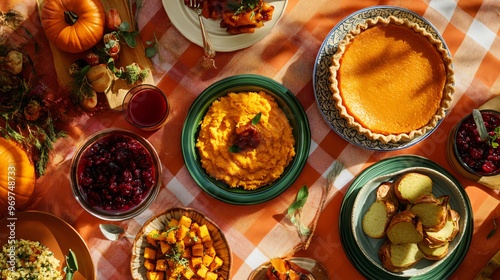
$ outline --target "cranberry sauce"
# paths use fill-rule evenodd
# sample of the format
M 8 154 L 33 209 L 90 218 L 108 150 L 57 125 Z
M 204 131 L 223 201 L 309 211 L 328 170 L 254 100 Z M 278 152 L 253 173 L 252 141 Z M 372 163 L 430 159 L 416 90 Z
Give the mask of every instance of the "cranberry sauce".
M 145 198 L 155 183 L 155 172 L 152 157 L 145 147 L 141 145 L 138 141 L 128 136 L 117 134 L 113 134 L 100 139 L 87 148 L 82 155 L 78 164 L 77 175 L 78 184 L 86 199 L 86 201 L 90 206 L 109 211 L 118 211 L 128 210 L 140 204 Z
M 136 93 L 130 100 L 128 106 L 128 114 L 133 123 L 138 126 L 147 127 L 153 126 L 163 121 L 167 113 L 168 107 L 167 102 L 163 94 L 157 90 L 151 89 L 142 89 Z
M 456 138 L 456 151 L 464 164 L 472 170 L 481 175 L 491 175 L 500 172 L 500 147 L 494 148 L 491 142 L 496 136 L 495 128 L 500 126 L 500 114 L 492 112 L 482 111 L 481 114 L 491 139 L 487 141 L 482 141 L 480 137 L 475 123 L 473 119 L 472 114 L 463 121 L 457 131 Z M 495 142 L 500 143 L 500 139 L 496 139 Z

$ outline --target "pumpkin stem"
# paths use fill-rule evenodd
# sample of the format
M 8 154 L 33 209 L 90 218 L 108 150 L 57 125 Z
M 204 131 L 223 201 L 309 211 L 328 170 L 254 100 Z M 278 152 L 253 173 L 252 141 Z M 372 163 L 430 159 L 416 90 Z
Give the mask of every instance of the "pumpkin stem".
M 70 25 L 74 25 L 76 23 L 78 19 L 78 15 L 76 14 L 72 11 L 64 11 L 64 18 L 66 23 Z

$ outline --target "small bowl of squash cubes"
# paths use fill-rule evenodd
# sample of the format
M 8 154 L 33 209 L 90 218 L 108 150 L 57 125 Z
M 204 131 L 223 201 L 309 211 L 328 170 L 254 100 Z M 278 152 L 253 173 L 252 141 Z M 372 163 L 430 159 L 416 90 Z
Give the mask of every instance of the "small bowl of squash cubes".
M 203 214 L 191 208 L 172 208 L 149 219 L 143 226 L 135 238 L 132 251 L 131 266 L 131 273 L 134 280 L 193 279 L 204 279 L 211 280 L 230 279 L 232 260 L 232 255 L 226 239 L 218 226 Z
M 433 169 L 424 167 L 410 167 L 394 173 L 386 174 L 371 180 L 360 189 L 353 206 L 352 219 L 352 228 L 355 240 L 362 253 L 369 259 L 374 266 L 394 276 L 407 277 L 423 276 L 435 268 L 449 256 L 457 247 L 465 233 L 468 219 L 467 205 L 465 199 L 457 185 L 445 175 Z

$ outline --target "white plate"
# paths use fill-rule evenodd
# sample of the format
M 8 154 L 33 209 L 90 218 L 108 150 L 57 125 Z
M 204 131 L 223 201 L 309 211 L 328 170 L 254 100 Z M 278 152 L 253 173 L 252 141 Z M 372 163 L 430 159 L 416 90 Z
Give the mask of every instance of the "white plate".
M 225 28 L 220 28 L 220 20 L 215 20 L 203 18 L 204 25 L 215 51 L 222 52 L 228 52 L 242 49 L 250 46 L 262 40 L 271 30 L 277 23 L 284 13 L 288 0 L 276 0 L 269 3 L 275 7 L 271 21 L 264 22 L 264 27 L 259 28 L 253 33 L 232 35 L 226 32 Z M 169 18 L 175 27 L 190 41 L 200 46 L 203 46 L 201 31 L 196 11 L 186 6 L 182 0 L 162 0 L 163 5 Z
M 435 128 L 427 133 L 408 142 L 384 143 L 380 141 L 368 139 L 368 138 L 347 125 L 346 121 L 340 115 L 334 103 L 332 95 L 329 88 L 329 83 L 331 61 L 332 57 L 335 53 L 340 42 L 350 30 L 354 29 L 360 23 L 369 18 L 394 16 L 407 19 L 417 24 L 443 43 L 443 46 L 448 50 L 447 46 L 438 31 L 434 28 L 430 22 L 413 12 L 402 8 L 389 6 L 376 6 L 356 11 L 344 19 L 335 26 L 326 37 L 319 50 L 315 63 L 313 75 L 313 79 L 314 91 L 317 104 L 325 120 L 334 131 L 347 141 L 358 146 L 366 149 L 382 151 L 397 150 L 409 147 L 423 140 L 427 137 L 435 130 L 442 120 L 438 124 Z

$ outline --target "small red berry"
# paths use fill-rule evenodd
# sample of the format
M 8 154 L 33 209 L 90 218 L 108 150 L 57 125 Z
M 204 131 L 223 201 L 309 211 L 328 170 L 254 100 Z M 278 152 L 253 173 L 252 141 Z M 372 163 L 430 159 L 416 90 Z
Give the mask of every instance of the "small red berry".
M 87 63 L 91 66 L 95 66 L 99 64 L 100 64 L 99 57 L 95 52 L 88 52 L 86 55 L 85 59 Z

